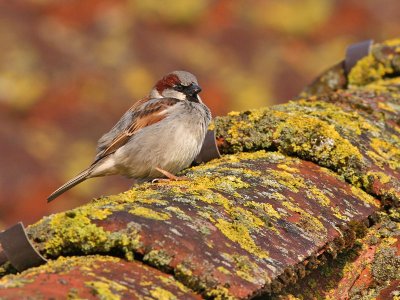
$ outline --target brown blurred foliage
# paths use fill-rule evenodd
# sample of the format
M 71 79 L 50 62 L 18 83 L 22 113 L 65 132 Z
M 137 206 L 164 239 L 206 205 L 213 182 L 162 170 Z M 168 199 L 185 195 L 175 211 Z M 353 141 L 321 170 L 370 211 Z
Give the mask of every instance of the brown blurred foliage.
M 230 111 L 261 107 L 289 99 L 295 95 L 320 72 L 342 59 L 347 45 L 368 38 L 380 41 L 398 36 L 400 3 L 396 0 L 379 1 L 333 0 L 241 1 L 221 0 L 128 1 L 118 0 L 2 0 L 0 6 L 0 228 L 21 220 L 30 223 L 49 213 L 74 207 L 92 197 L 122 191 L 130 186 L 130 181 L 117 176 L 90 180 L 75 188 L 53 203 L 47 205 L 45 200 L 49 193 L 91 163 L 97 139 L 114 124 L 134 100 L 146 95 L 156 80 L 165 73 L 178 69 L 184 69 L 196 74 L 203 88 L 202 97 L 216 116 Z

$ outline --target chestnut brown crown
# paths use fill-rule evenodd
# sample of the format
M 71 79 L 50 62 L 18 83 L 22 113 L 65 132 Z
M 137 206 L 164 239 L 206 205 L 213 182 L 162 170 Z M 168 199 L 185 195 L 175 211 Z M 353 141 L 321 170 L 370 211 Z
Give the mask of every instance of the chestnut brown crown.
M 153 98 L 174 98 L 185 101 L 201 102 L 201 98 L 197 95 L 201 92 L 201 88 L 198 84 L 197 79 L 193 74 L 185 71 L 175 71 L 168 74 L 158 81 L 154 87 L 150 95 Z

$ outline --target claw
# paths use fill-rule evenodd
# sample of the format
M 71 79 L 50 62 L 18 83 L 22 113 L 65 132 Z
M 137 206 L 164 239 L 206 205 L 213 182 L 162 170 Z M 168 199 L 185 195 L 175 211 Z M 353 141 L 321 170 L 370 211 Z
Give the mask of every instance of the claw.
M 167 171 L 157 167 L 155 169 L 161 173 L 165 176 L 167 177 L 167 179 L 163 178 L 157 178 L 152 180 L 152 183 L 162 182 L 177 181 L 186 181 L 190 179 L 185 176 L 181 176 L 181 177 L 173 175 L 173 174 Z

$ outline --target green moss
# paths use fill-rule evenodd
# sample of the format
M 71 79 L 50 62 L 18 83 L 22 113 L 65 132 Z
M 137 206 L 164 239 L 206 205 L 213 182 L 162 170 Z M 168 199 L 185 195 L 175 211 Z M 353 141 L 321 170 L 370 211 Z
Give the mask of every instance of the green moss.
M 318 239 L 326 237 L 326 230 L 319 219 L 297 206 L 294 193 L 303 193 L 307 190 L 307 197 L 315 199 L 318 204 L 330 207 L 330 192 L 318 188 L 312 181 L 305 180 L 299 169 L 300 161 L 276 152 L 259 151 L 252 153 L 242 153 L 235 155 L 228 155 L 218 160 L 194 168 L 185 174 L 191 180 L 163 183 L 155 185 L 145 184 L 121 194 L 97 200 L 89 205 L 91 210 L 105 211 L 109 216 L 120 211 L 128 211 L 136 216 L 145 217 L 161 223 L 177 218 L 190 221 L 193 229 L 208 235 L 211 229 L 213 234 L 225 235 L 225 247 L 239 246 L 257 259 L 267 259 L 269 254 L 257 238 L 259 231 L 283 216 L 287 217 L 293 213 L 306 234 L 310 233 Z M 85 208 L 47 218 L 29 229 L 35 241 L 42 240 L 45 247 L 43 252 L 47 255 L 55 256 L 61 253 L 102 253 L 114 250 L 124 249 L 125 256 L 132 260 L 133 253 L 139 249 L 143 253 L 143 247 L 140 243 L 140 226 L 132 221 L 131 227 L 113 233 L 109 232 L 99 225 L 100 212 L 94 220 Z M 179 264 L 173 271 L 177 278 L 193 289 L 201 292 L 210 286 L 205 279 L 196 277 L 190 264 Z M 166 252 L 156 249 L 144 255 L 143 259 L 146 263 L 171 272 L 171 256 Z M 254 183 L 268 189 L 272 192 L 263 195 L 278 203 L 279 211 L 273 204 L 263 203 L 256 198 L 252 199 L 246 191 Z M 239 267 L 240 263 L 236 263 L 231 273 L 249 282 L 256 282 L 260 278 L 254 274 L 260 272 L 258 266 L 251 265 L 250 269 Z M 253 170 L 254 159 L 259 166 L 273 164 L 267 171 Z M 214 247 L 213 241 L 205 238 L 205 247 Z M 333 212 L 339 217 L 343 217 L 332 207 Z M 181 204 L 194 209 L 185 210 Z M 216 227 L 220 232 L 215 232 Z
M 222 137 L 225 143 L 229 146 L 228 148 L 222 147 L 220 150 L 224 153 L 231 153 L 236 152 L 251 151 L 269 148 L 272 144 L 272 131 L 268 127 L 272 124 L 269 124 L 271 120 L 269 118 L 270 110 L 266 108 L 256 110 L 251 110 L 239 113 L 232 113 L 225 117 L 219 117 L 214 119 L 216 133 L 216 137 Z
M 169 265 L 172 259 L 172 256 L 165 251 L 163 250 L 152 250 L 150 251 L 144 255 L 143 260 L 145 262 L 149 264 L 150 265 L 154 266 L 159 269 L 165 271 L 170 269 Z
M 108 235 L 102 228 L 97 226 L 89 219 L 87 215 L 73 211 L 56 215 L 50 220 L 48 224 L 55 234 L 46 242 L 45 247 L 46 253 L 50 255 L 56 255 L 62 251 L 66 244 L 72 245 L 76 244 L 80 244 L 80 250 L 85 253 L 89 253 L 98 247 L 102 244 L 107 243 Z
M 391 219 L 394 221 L 398 222 L 398 227 L 400 230 L 400 208 L 392 208 L 390 209 L 389 209 L 388 213 Z
M 181 283 L 195 291 L 203 291 L 207 290 L 207 286 L 205 282 L 201 281 L 198 277 L 193 274 L 193 268 L 194 268 L 190 263 L 190 262 L 185 261 L 187 262 L 180 263 L 175 267 L 174 272 L 174 277 L 181 282 Z
M 372 264 L 372 273 L 374 278 L 377 282 L 381 284 L 390 280 L 396 280 L 400 279 L 400 256 L 396 254 L 396 249 L 392 248 L 385 248 L 378 252 Z
M 181 196 L 190 194 L 190 198 L 209 204 L 221 206 L 229 217 L 229 220 L 215 218 L 209 213 L 202 211 L 197 213 L 211 222 L 230 240 L 238 243 L 246 250 L 253 254 L 260 255 L 260 257 L 267 257 L 267 253 L 256 246 L 251 234 L 266 223 L 263 220 L 253 213 L 235 205 L 235 203 L 220 194 L 213 191 L 215 190 L 230 194 L 236 197 L 241 198 L 239 190 L 251 186 L 240 178 L 247 175 L 248 169 L 240 168 L 230 168 L 225 167 L 219 168 L 221 161 L 218 162 L 207 165 L 207 168 L 200 166 L 193 169 L 194 173 L 186 174 L 192 179 L 187 182 L 173 182 L 169 184 L 175 198 Z M 257 157 L 259 158 L 269 156 L 264 152 L 260 153 L 248 153 L 238 156 L 225 157 L 221 162 L 234 162 Z M 220 172 L 228 174 L 237 172 L 238 176 L 231 175 L 221 176 Z M 208 170 L 218 167 L 218 173 L 214 174 Z M 260 176 L 260 172 L 253 172 L 252 176 Z M 207 228 L 205 234 L 210 233 Z
M 98 226 L 87 216 L 88 210 L 79 208 L 68 212 L 54 215 L 50 218 L 43 218 L 40 222 L 29 228 L 30 235 L 35 235 L 35 241 L 44 241 L 38 245 L 40 249 L 46 256 L 55 257 L 61 254 L 75 253 L 82 253 L 86 254 L 103 252 L 106 253 L 115 248 L 120 249 L 125 255 L 126 259 L 132 260 L 134 250 L 141 246 L 139 240 L 138 229 L 135 223 L 128 224 L 128 227 L 118 232 L 109 232 Z M 92 206 L 94 214 L 96 209 Z

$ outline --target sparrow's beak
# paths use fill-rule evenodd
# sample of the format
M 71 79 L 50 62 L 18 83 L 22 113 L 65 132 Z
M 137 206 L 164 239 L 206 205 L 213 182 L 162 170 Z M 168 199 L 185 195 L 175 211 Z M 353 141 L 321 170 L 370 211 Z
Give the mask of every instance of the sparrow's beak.
M 191 84 L 190 87 L 189 85 L 185 91 L 185 94 L 190 96 L 194 97 L 199 93 L 202 91 L 201 87 L 196 84 Z

